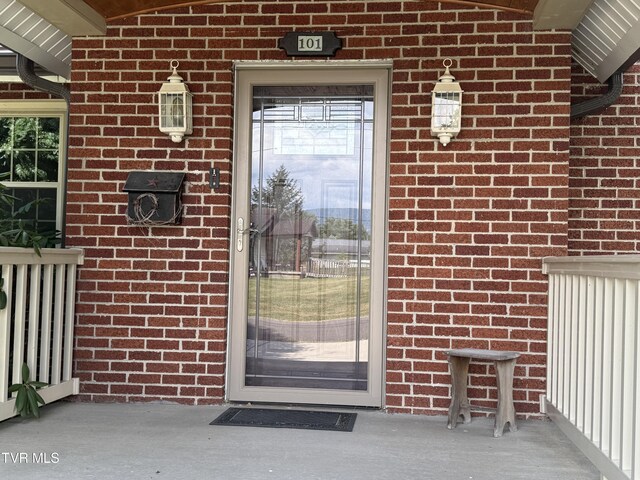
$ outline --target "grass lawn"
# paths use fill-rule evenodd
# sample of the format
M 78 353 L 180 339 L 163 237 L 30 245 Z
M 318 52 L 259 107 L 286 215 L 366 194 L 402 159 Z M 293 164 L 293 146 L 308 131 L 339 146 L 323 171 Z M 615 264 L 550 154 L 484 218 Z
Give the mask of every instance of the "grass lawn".
M 251 277 L 249 281 L 249 316 L 256 316 L 256 285 L 259 280 L 260 298 L 260 317 L 289 321 L 312 321 L 351 318 L 355 317 L 357 312 L 357 277 L 335 278 L 277 278 Z M 367 316 L 369 312 L 369 276 L 363 276 L 361 280 L 360 309 L 360 316 Z

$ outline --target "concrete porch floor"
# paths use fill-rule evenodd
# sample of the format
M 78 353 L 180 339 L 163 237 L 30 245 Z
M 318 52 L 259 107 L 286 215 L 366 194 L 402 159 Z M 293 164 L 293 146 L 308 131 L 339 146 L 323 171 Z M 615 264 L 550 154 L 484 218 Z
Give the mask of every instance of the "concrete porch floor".
M 506 432 L 502 438 L 492 438 L 493 418 L 474 418 L 473 422 L 450 431 L 446 427 L 446 418 L 392 414 L 359 409 L 354 431 L 350 433 L 268 428 L 215 426 L 208 425 L 228 406 L 207 406 L 195 407 L 160 404 L 92 404 L 60 402 L 43 407 L 41 420 L 10 419 L 0 424 L 0 479 L 172 479 L 176 480 L 279 479 L 304 480 L 311 479 L 380 480 L 384 479 L 483 480 L 505 479 L 576 480 L 597 480 L 601 476 L 590 463 L 550 421 L 519 421 L 517 433 Z

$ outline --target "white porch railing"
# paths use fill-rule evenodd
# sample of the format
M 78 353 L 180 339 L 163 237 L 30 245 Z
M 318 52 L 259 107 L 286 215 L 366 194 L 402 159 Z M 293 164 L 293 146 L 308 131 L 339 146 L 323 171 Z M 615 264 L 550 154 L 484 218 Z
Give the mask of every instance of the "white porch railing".
M 545 406 L 550 417 L 602 472 L 603 478 L 610 480 L 640 480 L 640 255 L 546 258 L 543 262 L 543 272 L 549 275 L 547 388 Z
M 0 310 L 0 421 L 14 416 L 14 398 L 9 397 L 8 388 L 11 384 L 21 382 L 21 365 L 26 361 L 30 368 L 32 378 L 50 384 L 39 391 L 44 400 L 48 403 L 79 392 L 78 378 L 72 378 L 72 364 L 76 271 L 76 266 L 83 263 L 83 252 L 78 249 L 41 249 L 41 257 L 30 249 L 1 247 L 0 252 L 1 272 L 8 301 L 6 308 Z

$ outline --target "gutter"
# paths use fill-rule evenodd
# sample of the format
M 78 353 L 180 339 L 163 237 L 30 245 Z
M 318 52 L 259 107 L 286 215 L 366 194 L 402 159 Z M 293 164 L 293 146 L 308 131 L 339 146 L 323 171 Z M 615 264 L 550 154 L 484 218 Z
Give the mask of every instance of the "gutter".
M 571 105 L 571 110 L 570 117 L 572 120 L 599 113 L 616 102 L 619 98 L 623 89 L 623 71 L 622 69 L 615 72 L 608 80 L 609 89 L 603 95 L 580 103 Z

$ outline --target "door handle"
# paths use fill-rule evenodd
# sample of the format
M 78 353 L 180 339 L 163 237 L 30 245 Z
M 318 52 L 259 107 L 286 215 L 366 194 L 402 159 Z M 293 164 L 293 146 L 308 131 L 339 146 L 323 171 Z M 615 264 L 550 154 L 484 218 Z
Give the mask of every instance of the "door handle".
M 260 232 L 255 227 L 254 229 L 251 223 L 248 228 L 244 228 L 244 219 L 240 217 L 237 220 L 236 228 L 236 232 L 237 242 L 236 247 L 239 252 L 243 251 L 244 234 L 248 234 L 253 235 Z
M 244 228 L 244 219 L 240 216 L 237 220 L 236 227 L 236 247 L 238 252 L 242 252 L 243 248 L 243 239 L 245 231 Z

